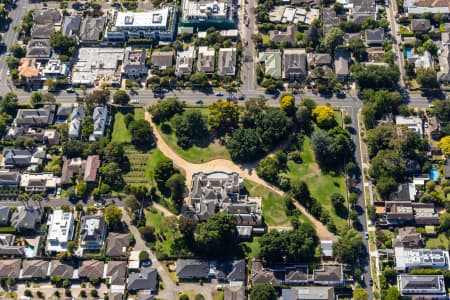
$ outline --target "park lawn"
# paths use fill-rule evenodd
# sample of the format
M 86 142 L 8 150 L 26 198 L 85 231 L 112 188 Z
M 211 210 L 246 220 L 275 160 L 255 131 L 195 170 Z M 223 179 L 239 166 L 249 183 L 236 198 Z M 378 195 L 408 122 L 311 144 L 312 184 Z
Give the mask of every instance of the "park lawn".
M 184 159 L 190 162 L 195 163 L 201 163 L 209 161 L 216 159 L 230 159 L 230 155 L 228 151 L 225 146 L 220 144 L 218 140 L 210 141 L 209 135 L 199 139 L 197 144 L 193 145 L 189 149 L 184 149 L 177 144 L 177 138 L 173 126 L 170 121 L 158 125 L 157 127 L 163 138 L 166 143 L 180 156 Z M 186 108 L 185 111 L 196 110 L 200 111 L 202 115 L 207 116 L 209 112 L 207 108 Z
M 124 111 L 122 112 L 120 111 L 115 114 L 114 119 L 114 124 L 112 136 L 112 142 L 125 143 L 130 143 L 131 141 L 131 136 L 128 130 L 125 125 L 124 119 L 125 115 L 128 112 Z M 135 108 L 134 111 L 134 119 L 136 120 L 143 119 L 144 117 L 144 110 L 141 108 Z
M 290 225 L 290 220 L 285 211 L 286 210 L 284 200 L 282 196 L 272 191 L 265 187 L 255 183 L 248 180 L 244 180 L 244 184 L 245 188 L 250 196 L 258 196 L 262 197 L 262 212 L 264 219 L 265 223 L 270 226 L 285 226 Z
M 158 163 L 163 159 L 167 157 L 161 152 L 159 148 L 155 148 L 149 151 L 147 162 L 146 171 L 146 178 L 154 185 L 156 185 L 156 182 L 154 178 L 154 172 Z
M 313 150 L 312 150 L 309 137 L 305 137 L 305 139 L 301 155 L 302 159 L 302 164 L 297 164 L 292 161 L 288 161 L 288 169 L 287 173 L 291 181 L 300 180 L 304 181 L 307 184 L 312 196 L 324 207 L 324 209 L 330 212 L 331 217 L 338 229 L 345 229 L 348 220 L 337 215 L 331 203 L 330 196 L 334 193 L 339 193 L 346 197 L 345 181 L 343 175 L 335 176 L 328 174 L 323 174 L 319 166 L 315 160 Z
M 154 227 L 156 232 L 157 240 L 155 244 L 156 251 L 160 254 L 164 254 L 168 256 L 170 255 L 170 251 L 175 239 L 181 237 L 181 233 L 177 230 L 172 230 L 164 221 L 165 218 L 161 213 L 149 210 L 145 210 L 146 226 L 150 226 Z
M 442 249 L 449 250 L 448 245 L 449 247 L 449 240 L 445 233 L 441 233 L 435 238 L 431 238 L 426 241 L 426 245 L 425 248 L 430 249 Z

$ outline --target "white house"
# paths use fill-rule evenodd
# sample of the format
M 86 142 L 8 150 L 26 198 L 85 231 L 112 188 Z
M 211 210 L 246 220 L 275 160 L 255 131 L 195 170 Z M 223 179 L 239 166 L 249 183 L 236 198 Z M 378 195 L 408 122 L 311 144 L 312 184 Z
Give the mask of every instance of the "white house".
M 67 243 L 73 239 L 74 229 L 74 218 L 72 212 L 64 212 L 61 210 L 54 210 L 53 214 L 49 215 L 47 223 L 48 228 L 47 243 L 47 252 L 62 252 L 67 251 Z

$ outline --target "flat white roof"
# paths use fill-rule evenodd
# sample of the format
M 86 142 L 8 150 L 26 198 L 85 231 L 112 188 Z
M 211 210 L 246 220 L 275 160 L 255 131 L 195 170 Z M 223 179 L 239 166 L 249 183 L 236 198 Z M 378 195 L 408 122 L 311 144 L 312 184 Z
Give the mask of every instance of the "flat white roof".
M 162 9 L 153 11 L 143 12 L 118 12 L 116 16 L 115 26 L 121 28 L 132 28 L 136 27 L 140 28 L 153 27 L 164 27 L 168 24 L 170 12 L 170 8 L 167 7 Z
M 72 212 L 64 212 L 61 210 L 54 210 L 53 214 L 49 215 L 47 225 L 49 226 L 47 240 L 47 251 L 55 251 L 59 252 L 66 251 L 67 247 L 67 242 L 73 239 L 73 234 L 74 218 Z

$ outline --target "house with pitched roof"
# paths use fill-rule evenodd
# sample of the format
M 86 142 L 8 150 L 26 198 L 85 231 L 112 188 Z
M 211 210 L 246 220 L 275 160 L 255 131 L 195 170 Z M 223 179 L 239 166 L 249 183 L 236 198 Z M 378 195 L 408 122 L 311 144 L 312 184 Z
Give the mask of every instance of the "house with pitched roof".
M 104 136 L 104 135 L 109 118 L 108 108 L 105 106 L 101 106 L 103 107 L 97 107 L 94 109 L 93 116 L 94 125 L 93 132 L 89 137 L 89 141 L 95 141 L 99 139 Z
M 41 224 L 42 214 L 40 209 L 36 207 L 28 207 L 20 206 L 12 215 L 10 220 L 11 226 L 15 228 L 20 231 L 25 230 L 34 230 Z
M 103 245 L 105 240 L 106 230 L 106 224 L 103 216 L 97 216 L 91 215 L 89 216 L 84 216 L 81 221 L 80 232 L 80 247 L 86 250 L 99 250 Z
M 49 261 L 43 260 L 24 260 L 22 265 L 22 269 L 20 274 L 20 278 L 24 279 L 28 279 L 39 278 L 39 279 L 49 277 L 50 265 Z
M 210 269 L 209 268 L 209 263 L 206 261 L 194 259 L 178 259 L 176 262 L 176 276 L 181 280 L 202 279 L 208 278 Z
M 218 75 L 222 77 L 225 76 L 233 76 L 236 74 L 236 70 L 237 52 L 236 48 L 221 48 L 220 50 L 219 48 L 218 63 Z
M 279 50 L 267 50 L 269 51 L 261 52 L 259 54 L 259 62 L 264 64 L 264 73 L 265 75 L 269 75 L 274 78 L 281 78 L 282 73 L 281 62 L 281 51 Z
M 301 48 L 293 48 L 289 49 L 284 49 L 283 56 L 283 69 L 282 78 L 289 81 L 300 80 L 304 79 L 307 75 L 306 54 L 305 49 Z
M 52 260 L 50 263 L 50 271 L 49 276 L 52 278 L 58 276 L 63 280 L 68 279 L 73 279 L 74 277 L 74 267 L 71 265 L 67 263 L 62 262 L 58 260 Z
M 127 289 L 131 291 L 149 290 L 152 293 L 157 291 L 157 286 L 158 282 L 157 275 L 157 270 L 154 268 L 141 268 L 139 272 L 134 272 L 129 274 L 128 279 Z
M 119 257 L 125 255 L 130 244 L 130 235 L 125 233 L 124 234 L 111 232 L 108 236 L 107 241 L 106 256 L 111 257 Z

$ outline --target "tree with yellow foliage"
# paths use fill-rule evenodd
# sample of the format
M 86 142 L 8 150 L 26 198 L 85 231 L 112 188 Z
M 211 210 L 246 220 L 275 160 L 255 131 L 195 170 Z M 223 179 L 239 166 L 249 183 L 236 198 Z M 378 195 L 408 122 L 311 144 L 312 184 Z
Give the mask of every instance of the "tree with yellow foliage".
M 312 112 L 312 116 L 319 127 L 324 128 L 330 128 L 336 126 L 337 122 L 336 123 L 335 115 L 333 110 L 330 106 L 326 105 L 320 105 L 316 107 L 315 107 Z
M 295 98 L 293 95 L 289 94 L 283 94 L 280 99 L 280 106 L 286 113 L 290 114 L 294 112 L 295 110 Z
M 239 118 L 239 108 L 235 103 L 219 100 L 209 106 L 209 122 L 211 129 L 215 131 L 217 135 L 222 135 L 230 131 L 238 126 Z
M 450 136 L 444 136 L 438 143 L 438 144 L 440 148 L 442 153 L 446 155 L 450 155 Z

